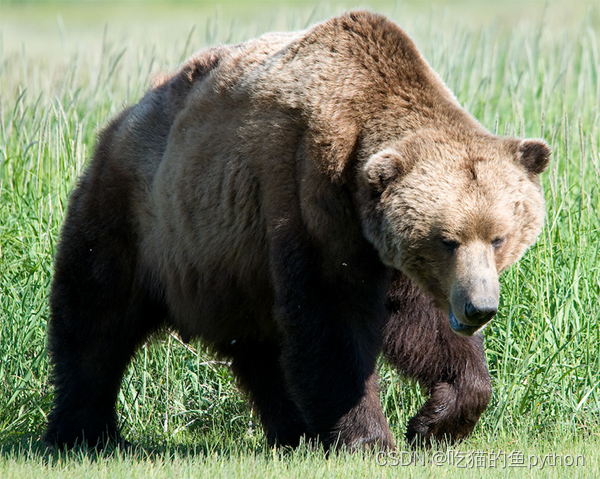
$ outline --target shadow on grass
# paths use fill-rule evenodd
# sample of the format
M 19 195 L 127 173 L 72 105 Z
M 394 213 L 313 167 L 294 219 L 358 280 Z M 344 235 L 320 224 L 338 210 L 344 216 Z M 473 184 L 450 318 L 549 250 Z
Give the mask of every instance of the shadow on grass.
M 71 464 L 103 464 L 111 462 L 130 464 L 135 463 L 166 463 L 180 461 L 199 463 L 229 462 L 251 457 L 267 463 L 280 462 L 318 462 L 348 458 L 360 460 L 375 461 L 379 453 L 377 449 L 355 450 L 351 451 L 344 446 L 340 448 L 327 451 L 319 441 L 313 440 L 302 441 L 296 448 L 269 446 L 264 435 L 261 433 L 252 438 L 241 438 L 233 434 L 226 436 L 221 435 L 217 437 L 209 435 L 197 437 L 198 442 L 192 443 L 169 442 L 159 438 L 147 438 L 134 443 L 122 440 L 118 443 L 112 442 L 103 447 L 93 447 L 78 445 L 70 449 L 65 447 L 49 446 L 43 441 L 40 434 L 0 440 L 0 461 L 23 461 L 32 462 L 47 467 L 53 467 Z M 411 446 L 397 437 L 397 447 L 401 450 L 419 454 L 424 454 L 447 450 L 450 445 L 445 442 L 432 441 L 427 447 Z
M 70 449 L 64 447 L 48 446 L 38 434 L 0 440 L 0 461 L 30 461 L 49 466 L 64 463 L 88 463 L 114 461 L 152 462 L 179 459 L 191 459 L 195 461 L 214 460 L 224 461 L 245 456 L 263 457 L 270 460 L 275 457 L 282 459 L 297 458 L 310 455 L 314 459 L 326 459 L 330 456 L 319 443 L 314 441 L 302 442 L 297 448 L 283 447 L 273 448 L 267 445 L 266 439 L 262 436 L 253 440 L 238 440 L 234 437 L 224 438 L 211 442 L 211 438 L 207 437 L 195 444 L 171 443 L 148 440 L 133 444 L 123 440 L 117 444 L 113 442 L 103 447 L 91 447 L 84 445 L 77 445 Z M 345 449 L 335 453 L 346 454 Z

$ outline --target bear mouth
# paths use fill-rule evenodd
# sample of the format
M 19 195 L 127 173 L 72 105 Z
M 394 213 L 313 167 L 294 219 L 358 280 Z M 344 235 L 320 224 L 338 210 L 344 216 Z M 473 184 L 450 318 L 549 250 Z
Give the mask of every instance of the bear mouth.
M 454 332 L 460 335 L 467 336 L 472 336 L 479 328 L 474 326 L 470 326 L 462 323 L 458 321 L 451 308 L 449 311 L 449 320 L 451 328 Z

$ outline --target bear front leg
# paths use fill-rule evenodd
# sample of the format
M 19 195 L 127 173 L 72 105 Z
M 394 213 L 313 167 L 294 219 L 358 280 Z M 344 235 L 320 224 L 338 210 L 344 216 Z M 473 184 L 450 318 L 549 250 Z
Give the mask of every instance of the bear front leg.
M 459 336 L 451 330 L 447 316 L 443 312 L 432 306 L 430 299 L 425 295 L 406 277 L 397 272 L 387 299 L 391 314 L 384 328 L 383 347 L 386 359 L 407 377 L 417 380 L 426 390 L 430 397 L 415 416 L 409 421 L 406 436 L 409 443 L 427 446 L 431 439 L 454 442 L 462 439 L 472 432 L 480 416 L 487 407 L 491 396 L 491 383 L 485 359 L 482 336 L 478 334 L 471 337 Z
M 280 366 L 280 348 L 275 342 L 246 340 L 238 340 L 228 348 L 227 354 L 233 358 L 231 368 L 238 380 L 240 387 L 250 395 L 253 405 L 257 410 L 270 446 L 284 446 L 297 447 L 303 436 L 307 435 L 308 430 L 298 408 L 291 398 L 286 386 L 283 372 Z
M 392 435 L 382 409 L 379 396 L 379 377 L 376 370 L 366 379 L 364 393 L 357 405 L 341 418 L 335 426 L 332 438 L 350 438 L 349 442 L 344 442 L 352 449 L 377 447 L 381 449 L 394 449 L 394 439 Z
M 389 272 L 381 263 L 373 249 L 367 244 L 338 265 L 329 264 L 327 256 L 316 248 L 300 233 L 285 235 L 279 228 L 277 240 L 272 247 L 272 269 L 276 300 L 275 315 L 282 337 L 281 364 L 288 390 L 301 415 L 311 437 L 318 437 L 326 447 L 345 445 L 352 449 L 376 446 L 383 449 L 393 447 L 393 439 L 382 410 L 377 391 L 376 360 L 381 348 L 381 329 L 386 316 L 384 302 L 390 279 Z

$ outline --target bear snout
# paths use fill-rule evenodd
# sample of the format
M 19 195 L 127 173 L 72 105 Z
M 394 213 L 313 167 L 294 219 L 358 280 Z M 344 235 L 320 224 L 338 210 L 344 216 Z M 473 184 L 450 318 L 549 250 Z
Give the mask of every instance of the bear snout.
M 492 295 L 490 296 L 481 296 L 467 297 L 459 301 L 455 301 L 455 307 L 450 306 L 449 315 L 450 325 L 453 331 L 464 336 L 470 336 L 477 332 L 495 316 L 498 310 L 499 302 L 499 297 Z
M 496 314 L 498 310 L 498 302 L 495 298 L 489 297 L 478 297 L 466 303 L 464 313 L 465 311 L 465 318 L 468 325 L 480 327 L 489 322 Z

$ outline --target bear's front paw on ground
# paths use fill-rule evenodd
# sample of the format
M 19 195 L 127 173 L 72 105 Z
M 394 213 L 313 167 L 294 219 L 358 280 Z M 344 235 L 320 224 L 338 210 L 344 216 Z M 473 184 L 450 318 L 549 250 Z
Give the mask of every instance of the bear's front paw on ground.
M 409 434 L 458 439 L 469 433 L 489 400 L 489 380 L 479 331 L 498 309 L 499 274 L 518 259 L 538 235 L 544 218 L 544 202 L 536 178 L 546 167 L 550 153 L 544 141 L 493 136 L 468 114 L 421 56 L 410 38 L 396 25 L 382 16 L 360 11 L 345 14 L 301 32 L 269 34 L 236 46 L 222 46 L 197 52 L 175 75 L 162 77 L 138 103 L 122 112 L 100 134 L 95 154 L 72 195 L 57 250 L 52 288 L 48 343 L 55 389 L 54 408 L 49 417 L 47 441 L 70 445 L 82 440 L 94 445 L 116 436 L 115 403 L 123 373 L 137 347 L 154 332 L 168 326 L 183 338 L 199 338 L 218 355 L 227 358 L 240 385 L 259 414 L 269 443 L 295 446 L 304 438 L 317 438 L 326 446 L 393 448 L 394 442 L 378 399 L 376 361 L 381 351 L 402 373 L 420 382 L 432 396 L 409 428 Z M 472 402 L 468 395 L 478 383 L 486 386 L 480 399 Z
M 407 428 L 406 438 L 409 444 L 427 447 L 431 445 L 432 440 L 449 443 L 460 441 L 472 432 L 481 414 L 488 406 L 492 391 L 490 383 L 476 380 L 475 384 L 457 385 L 442 383 L 437 384 L 431 392 L 431 396 L 414 417 L 410 419 Z

